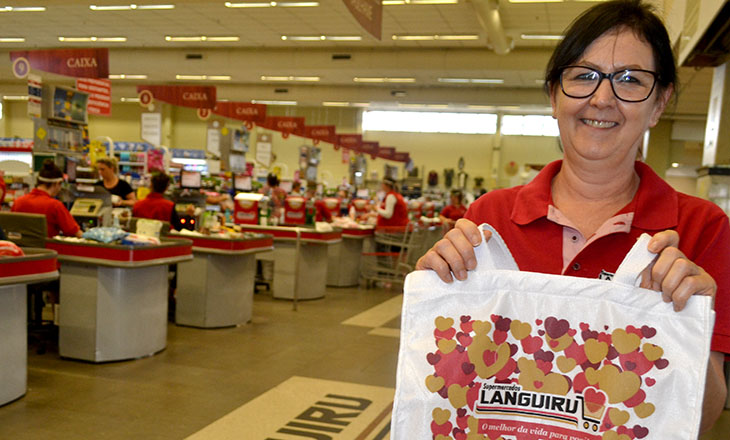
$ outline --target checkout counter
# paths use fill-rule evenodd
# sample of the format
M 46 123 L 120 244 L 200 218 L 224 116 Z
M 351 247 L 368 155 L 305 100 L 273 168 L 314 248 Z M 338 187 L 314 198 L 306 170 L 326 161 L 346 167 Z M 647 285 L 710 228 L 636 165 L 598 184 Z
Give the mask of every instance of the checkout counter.
M 204 328 L 215 328 L 241 325 L 251 320 L 256 269 L 255 254 L 273 250 L 273 236 L 268 234 L 258 234 L 254 236 L 238 238 L 218 238 L 214 236 L 201 236 L 173 233 L 167 237 L 176 238 L 184 238 L 192 241 L 193 260 L 178 264 L 175 319 L 176 324 Z
M 0 344 L 0 406 L 21 397 L 26 393 L 27 385 L 27 352 L 28 334 L 27 311 L 27 284 L 44 282 L 58 279 L 56 252 L 50 250 L 35 248 L 24 248 L 25 257 L 10 257 L 0 259 L 0 334 L 4 340 Z
M 328 246 L 327 286 L 340 287 L 358 286 L 359 282 L 361 270 L 361 256 L 363 252 L 373 252 L 375 249 L 374 238 L 374 226 L 364 228 L 351 228 L 341 229 L 342 241 Z
M 325 294 L 327 276 L 328 256 L 328 245 L 336 244 L 342 241 L 342 232 L 338 231 L 326 232 L 318 232 L 314 228 L 298 227 L 247 225 L 241 225 L 242 231 L 265 233 L 273 235 L 274 247 L 272 251 L 258 254 L 256 259 L 274 262 L 273 289 L 273 298 L 298 300 L 322 298 Z
M 157 353 L 166 347 L 168 292 L 168 265 L 192 260 L 192 243 L 188 240 L 173 240 L 163 239 L 160 245 L 136 246 L 80 242 L 67 240 L 51 239 L 46 242 L 46 248 L 56 251 L 61 264 L 60 271 L 59 354 L 64 357 L 94 362 L 114 361 L 139 358 Z

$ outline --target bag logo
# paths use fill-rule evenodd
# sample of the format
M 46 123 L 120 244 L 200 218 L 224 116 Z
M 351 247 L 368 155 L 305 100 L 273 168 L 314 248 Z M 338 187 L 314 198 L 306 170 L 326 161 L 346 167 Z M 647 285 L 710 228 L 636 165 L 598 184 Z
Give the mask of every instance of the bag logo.
M 599 275 L 598 279 L 607 281 L 611 281 L 613 278 L 615 274 L 613 273 L 607 272 L 606 270 L 602 270 L 600 274 Z
M 451 435 L 457 440 L 464 440 L 473 435 L 485 434 L 490 438 L 512 438 L 520 440 L 551 439 L 602 440 L 622 438 L 623 434 L 634 439 L 648 438 L 649 429 L 646 424 L 657 407 L 647 398 L 647 391 L 669 375 L 664 370 L 669 364 L 661 347 L 648 341 L 657 335 L 657 330 L 649 326 L 593 329 L 588 323 L 580 323 L 575 327 L 567 320 L 552 316 L 526 323 L 498 315 L 491 315 L 488 321 L 475 320 L 468 316 L 461 316 L 457 326 L 453 318 L 440 316 L 435 319 L 434 337 L 437 350 L 426 354 L 426 362 L 433 367 L 433 373 L 425 377 L 426 388 L 444 401 L 433 408 L 431 430 L 435 437 Z

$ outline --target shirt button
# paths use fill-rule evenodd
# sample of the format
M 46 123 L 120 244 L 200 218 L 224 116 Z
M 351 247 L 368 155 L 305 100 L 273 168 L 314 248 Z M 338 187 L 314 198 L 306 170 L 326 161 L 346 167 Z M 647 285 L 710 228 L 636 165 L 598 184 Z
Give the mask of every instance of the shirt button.
M 572 265 L 572 269 L 575 271 L 576 271 L 580 270 L 581 266 L 579 263 L 575 263 Z
M 571 239 L 574 243 L 575 242 L 578 240 L 578 237 L 574 235 L 574 236 L 571 237 Z

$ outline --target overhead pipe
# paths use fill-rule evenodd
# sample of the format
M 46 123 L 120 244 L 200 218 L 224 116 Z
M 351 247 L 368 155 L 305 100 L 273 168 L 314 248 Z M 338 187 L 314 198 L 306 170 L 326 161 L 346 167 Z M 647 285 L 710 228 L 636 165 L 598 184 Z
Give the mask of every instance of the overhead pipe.
M 481 25 L 485 30 L 495 53 L 501 55 L 509 54 L 513 46 L 513 40 L 506 35 L 501 21 L 498 0 L 472 0 L 478 19 Z

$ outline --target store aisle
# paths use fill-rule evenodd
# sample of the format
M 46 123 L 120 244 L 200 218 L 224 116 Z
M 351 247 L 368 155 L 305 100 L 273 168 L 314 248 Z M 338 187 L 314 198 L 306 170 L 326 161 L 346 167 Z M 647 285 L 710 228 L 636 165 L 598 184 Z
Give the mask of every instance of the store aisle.
M 290 302 L 275 300 L 265 293 L 255 295 L 254 322 L 240 328 L 208 330 L 169 326 L 168 348 L 158 355 L 140 360 L 98 365 L 61 359 L 53 351 L 41 356 L 29 351 L 28 393 L 24 398 L 0 408 L 0 439 L 160 439 L 223 440 L 230 438 L 251 440 L 308 438 L 296 435 L 296 431 L 312 423 L 330 429 L 321 432 L 337 440 L 388 440 L 388 424 L 395 378 L 401 296 L 391 290 L 328 289 L 326 299 L 300 303 L 299 311 L 293 313 Z M 338 414 L 338 405 L 352 407 L 347 425 L 320 423 L 328 415 L 311 409 L 315 405 L 332 409 L 330 420 Z M 727 440 L 730 436 L 730 411 L 726 411 L 713 432 L 701 440 Z

